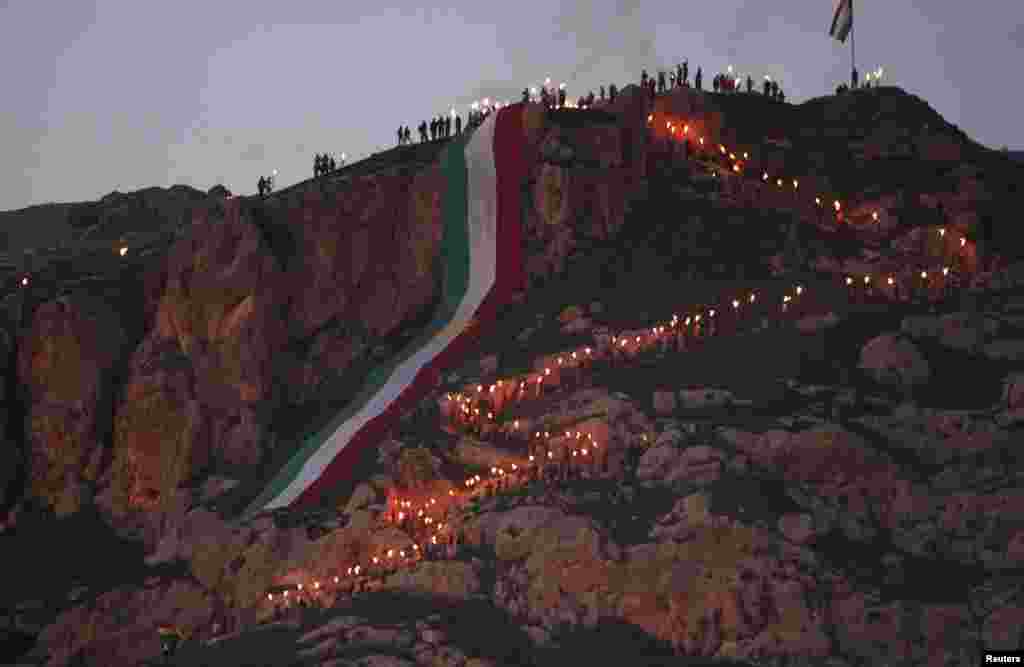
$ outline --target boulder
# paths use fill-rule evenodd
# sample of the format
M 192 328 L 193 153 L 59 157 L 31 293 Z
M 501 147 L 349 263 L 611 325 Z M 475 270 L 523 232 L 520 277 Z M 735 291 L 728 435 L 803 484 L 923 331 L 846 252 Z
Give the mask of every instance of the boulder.
M 904 318 L 900 328 L 903 333 L 915 338 L 935 338 L 944 346 L 967 352 L 973 352 L 980 349 L 992 327 L 988 322 L 974 318 L 968 313 L 952 313 L 941 317 L 929 316 L 916 316 Z
M 674 392 L 670 391 L 655 391 L 653 395 L 653 403 L 654 411 L 658 414 L 670 414 L 674 412 L 676 408 L 676 398 Z
M 930 375 L 930 366 L 912 342 L 893 334 L 884 334 L 868 341 L 860 352 L 860 368 L 869 374 L 878 382 L 889 384 L 899 384 L 907 386 L 924 384 L 928 382 Z
M 983 351 L 986 357 L 993 360 L 1010 361 L 1016 362 L 1024 360 L 1024 340 L 1004 339 L 1000 339 L 992 342 L 984 346 Z
M 458 442 L 453 453 L 456 459 L 463 464 L 490 467 L 501 466 L 510 460 L 509 453 L 491 444 L 469 437 L 463 437 Z
M 201 491 L 200 500 L 205 503 L 218 497 L 237 486 L 239 482 L 237 480 L 215 475 L 208 478 L 204 481 Z
M 479 363 L 481 376 L 486 377 L 492 376 L 497 372 L 499 365 L 498 355 L 494 354 L 482 357 Z
M 693 389 L 689 390 L 679 390 L 679 395 L 680 407 L 684 409 L 701 409 L 723 407 L 732 403 L 735 401 L 733 394 L 727 390 L 717 389 Z
M 1010 373 L 1003 381 L 1003 390 L 1002 399 L 1004 406 L 1010 409 L 1015 409 L 1024 408 L 1024 373 Z
M 110 380 L 126 360 L 128 340 L 124 327 L 132 323 L 102 301 L 84 296 L 72 296 L 45 303 L 37 309 L 19 345 L 17 377 L 27 390 L 26 432 L 28 436 L 29 491 L 61 516 L 77 512 L 88 494 L 87 485 L 96 482 L 104 471 L 110 453 L 103 444 L 111 426 L 109 405 L 113 399 L 114 386 Z
M 835 313 L 831 312 L 824 315 L 809 316 L 801 318 L 795 322 L 795 326 L 798 331 L 803 334 L 813 334 L 835 326 L 839 323 L 840 319 Z
M 459 561 L 429 561 L 421 562 L 411 569 L 399 571 L 386 580 L 385 589 L 398 590 L 465 601 L 482 590 L 478 568 L 471 563 Z
M 789 540 L 798 544 L 803 544 L 809 541 L 815 534 L 815 530 L 813 517 L 808 514 L 799 514 L 789 513 L 780 517 L 778 524 L 779 531 Z
M 379 492 L 372 486 L 364 482 L 357 485 L 347 503 L 344 510 L 346 514 L 351 514 L 358 510 L 364 509 L 379 500 L 381 496 Z
M 55 621 L 42 632 L 38 643 L 51 655 L 49 665 L 59 666 L 73 664 L 72 657 L 77 655 L 84 663 L 131 667 L 145 661 L 156 660 L 160 654 L 160 643 L 156 628 L 162 625 L 177 627 L 190 639 L 204 639 L 210 637 L 213 622 L 224 615 L 220 603 L 193 580 L 159 580 L 146 588 L 121 587 L 102 594 L 95 600 L 61 613 Z
M 578 317 L 565 324 L 561 330 L 562 333 L 568 335 L 576 335 L 585 333 L 590 330 L 592 324 L 590 319 L 585 317 Z

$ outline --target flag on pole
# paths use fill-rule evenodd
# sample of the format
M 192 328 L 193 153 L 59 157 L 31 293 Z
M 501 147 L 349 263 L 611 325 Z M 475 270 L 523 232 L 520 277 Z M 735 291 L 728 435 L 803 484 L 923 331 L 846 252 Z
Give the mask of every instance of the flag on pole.
M 524 104 L 513 104 L 493 113 L 474 132 L 453 138 L 442 155 L 442 168 L 447 180 L 442 203 L 444 226 L 441 257 L 445 280 L 442 302 L 432 323 L 394 359 L 371 371 L 361 392 L 323 430 L 310 436 L 250 505 L 246 514 L 312 503 L 333 485 L 348 479 L 362 452 L 378 445 L 403 414 L 420 402 L 437 384 L 443 370 L 460 361 L 480 327 L 495 321 L 498 313 L 525 284 L 521 239 L 520 187 L 527 170 L 524 148 Z
M 853 0 L 840 0 L 835 12 L 829 33 L 829 35 L 842 43 L 844 43 L 852 27 L 853 20 L 852 9 L 852 4 Z

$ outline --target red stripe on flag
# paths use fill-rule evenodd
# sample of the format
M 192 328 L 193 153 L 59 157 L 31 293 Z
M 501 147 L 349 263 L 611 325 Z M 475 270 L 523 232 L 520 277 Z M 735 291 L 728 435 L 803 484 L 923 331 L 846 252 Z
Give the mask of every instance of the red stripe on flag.
M 478 337 L 489 329 L 499 309 L 511 301 L 512 294 L 524 284 L 521 242 L 521 202 L 519 190 L 526 173 L 523 143 L 523 104 L 518 103 L 499 110 L 496 120 L 494 143 L 494 155 L 496 170 L 497 204 L 496 255 L 496 278 L 494 287 L 486 294 L 477 312 L 474 330 L 460 335 L 437 357 L 436 362 L 441 368 L 448 368 L 454 363 L 459 363 L 476 343 Z
M 503 290 L 502 299 L 503 304 L 509 303 L 514 293 L 525 288 L 525 276 L 521 237 L 522 215 L 521 207 L 522 199 L 521 188 L 527 177 L 527 165 L 525 153 L 525 104 L 518 103 L 499 111 L 499 123 L 496 129 L 495 144 L 497 163 L 499 220 L 503 222 L 498 232 L 499 282 Z

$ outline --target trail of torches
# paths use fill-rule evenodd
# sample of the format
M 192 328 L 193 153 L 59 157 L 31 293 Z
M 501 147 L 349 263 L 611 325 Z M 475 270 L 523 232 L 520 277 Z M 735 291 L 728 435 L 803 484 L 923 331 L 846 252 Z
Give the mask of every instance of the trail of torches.
M 332 579 L 335 586 L 351 588 L 354 582 L 380 577 L 423 560 L 451 556 L 458 540 L 449 525 L 454 506 L 534 481 L 575 476 L 599 477 L 608 473 L 607 444 L 587 429 L 552 432 L 551 427 L 531 431 L 528 419 L 499 420 L 502 412 L 512 404 L 538 398 L 563 387 L 570 390 L 584 386 L 595 362 L 616 364 L 630 360 L 649 350 L 684 352 L 704 339 L 742 330 L 758 323 L 743 318 L 760 305 L 757 315 L 764 315 L 804 317 L 810 314 L 802 305 L 808 290 L 798 283 L 781 296 L 776 307 L 762 302 L 756 290 L 733 296 L 722 306 L 691 308 L 686 315 L 673 314 L 670 320 L 654 326 L 610 335 L 598 335 L 596 343 L 558 355 L 551 364 L 523 377 L 498 379 L 487 384 L 479 383 L 462 392 L 449 392 L 440 399 L 442 425 L 454 432 L 467 432 L 482 437 L 495 435 L 526 451 L 519 464 L 512 462 L 491 468 L 489 477 L 476 474 L 463 480 L 461 489 L 449 489 L 447 501 L 439 504 L 436 496 L 419 503 L 393 496 L 389 500 L 385 521 L 402 528 L 414 541 L 409 549 L 388 549 L 371 556 L 368 562 L 353 564 Z M 845 276 L 845 285 L 862 297 L 899 296 L 901 281 L 894 275 L 884 276 L 884 288 L 876 289 L 873 275 Z M 941 295 L 948 295 L 951 273 L 948 266 L 919 272 L 911 289 L 922 295 L 939 296 L 927 287 L 941 275 Z M 297 584 L 290 599 L 288 590 L 267 594 L 267 601 L 288 603 L 303 598 L 303 584 Z M 314 598 L 324 589 L 321 581 L 314 580 L 312 592 L 304 595 Z
M 733 151 L 723 144 L 719 144 L 717 153 L 705 144 L 705 136 L 698 136 L 696 150 L 705 157 L 709 155 L 720 160 L 727 159 L 731 164 L 727 165 L 729 171 L 741 175 L 747 170 L 751 168 L 748 152 L 742 152 L 742 159 L 736 156 L 739 151 Z M 690 125 L 686 122 L 658 112 L 658 115 L 666 117 L 665 126 L 668 131 L 670 141 L 685 142 L 688 147 L 693 148 L 690 142 Z M 780 190 L 788 190 L 787 182 L 791 182 L 794 193 L 799 189 L 799 180 L 795 178 L 789 179 L 776 176 L 775 181 L 776 187 Z M 835 222 L 837 226 L 844 221 L 844 206 L 838 198 L 833 200 L 832 206 L 835 212 Z M 823 205 L 823 195 L 819 194 L 814 197 L 815 206 L 820 209 Z M 880 221 L 879 211 L 872 211 L 870 217 L 873 224 Z M 768 171 L 761 169 L 762 175 L 761 182 L 768 183 L 770 179 Z M 650 113 L 647 118 L 648 124 L 654 127 L 655 119 L 655 113 Z M 960 238 L 960 248 L 965 247 L 967 242 L 965 238 Z M 945 233 L 943 230 L 940 235 L 944 237 Z

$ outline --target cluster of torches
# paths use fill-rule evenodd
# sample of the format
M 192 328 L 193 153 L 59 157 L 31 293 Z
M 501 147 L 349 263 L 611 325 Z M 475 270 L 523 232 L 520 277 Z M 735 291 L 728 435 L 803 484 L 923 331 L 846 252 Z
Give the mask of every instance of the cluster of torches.
M 742 174 L 749 161 L 749 152 L 743 152 L 738 155 L 723 144 L 718 144 L 718 154 L 724 158 L 728 158 L 733 173 Z M 682 121 L 669 119 L 664 124 L 673 140 L 688 141 L 690 133 L 690 125 Z M 927 281 L 930 275 L 941 275 L 944 279 L 949 277 L 952 269 L 948 266 L 941 266 L 928 270 L 922 270 L 919 274 L 921 280 Z M 793 193 L 799 190 L 799 180 L 777 177 L 773 179 L 778 190 L 786 190 L 791 182 Z M 845 209 L 839 199 L 834 199 L 831 207 L 835 210 L 836 223 L 842 223 Z M 714 150 L 703 136 L 697 136 L 698 150 L 714 154 Z M 824 208 L 826 199 L 817 194 L 814 198 L 815 206 L 820 209 Z M 897 285 L 896 276 L 886 276 L 886 284 L 894 289 Z M 945 248 L 946 238 L 946 230 L 941 227 L 936 231 Z M 961 253 L 966 250 L 967 239 L 961 235 L 958 240 Z M 767 183 L 773 180 L 767 171 L 762 171 L 761 181 Z M 872 211 L 871 216 L 872 223 L 880 223 L 879 211 Z M 653 113 L 647 116 L 648 125 L 653 125 L 655 117 Z M 871 276 L 864 276 L 864 284 L 871 284 Z M 963 258 L 962 254 L 957 254 L 953 257 L 958 260 Z M 847 285 L 853 285 L 852 279 L 847 278 Z
M 730 171 L 741 175 L 747 167 L 750 160 L 748 152 L 734 152 L 723 144 L 718 144 L 718 154 L 728 159 L 731 164 Z M 665 128 L 673 139 L 681 141 L 689 141 L 691 126 L 682 120 L 674 120 L 670 118 L 665 120 Z M 788 178 L 776 177 L 774 181 L 778 189 L 782 190 L 787 189 L 790 182 L 795 193 L 799 188 L 799 180 L 795 178 Z M 697 142 L 698 150 L 715 154 L 710 141 L 706 141 L 705 137 L 697 136 Z M 838 199 L 834 199 L 832 205 L 839 222 L 843 220 L 843 205 Z M 819 195 L 814 197 L 815 205 L 820 208 L 824 206 L 824 199 Z M 773 179 L 767 171 L 763 171 L 761 181 L 766 183 Z M 880 221 L 878 210 L 871 213 L 872 222 L 876 223 Z M 647 117 L 648 125 L 653 125 L 655 121 L 655 113 L 650 113 Z
M 449 489 L 447 494 L 451 500 L 448 508 L 438 504 L 437 496 L 424 500 L 422 504 L 395 496 L 390 497 L 384 521 L 399 526 L 417 540 L 409 548 L 387 548 L 370 557 L 366 563 L 357 563 L 347 567 L 344 575 L 335 575 L 327 581 L 337 586 L 343 582 L 366 576 L 379 576 L 416 563 L 428 557 L 428 552 L 436 552 L 456 543 L 456 537 L 447 519 L 451 503 L 472 500 L 537 478 L 544 465 L 539 446 L 531 448 L 528 465 L 523 466 L 513 463 L 490 467 L 490 476 L 475 474 L 463 480 L 463 490 Z M 578 431 L 565 431 L 565 438 L 574 445 L 564 450 L 563 464 L 568 463 L 570 454 L 573 462 L 593 459 L 599 447 L 592 435 Z M 305 595 L 312 597 L 327 590 L 323 581 L 313 580 L 311 588 L 300 582 L 291 589 L 266 594 L 267 602 L 289 604 L 294 600 L 303 600 Z M 549 466 L 555 463 L 555 453 L 545 446 Z M 550 431 L 536 431 L 537 442 L 544 436 L 550 438 Z
M 481 100 L 475 101 L 468 105 L 472 111 L 481 111 L 486 112 L 499 110 L 511 103 L 507 100 L 503 102 L 494 100 L 493 101 L 489 98 L 484 98 Z M 453 107 L 450 112 L 453 118 L 457 115 L 456 111 Z

